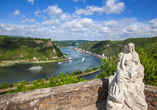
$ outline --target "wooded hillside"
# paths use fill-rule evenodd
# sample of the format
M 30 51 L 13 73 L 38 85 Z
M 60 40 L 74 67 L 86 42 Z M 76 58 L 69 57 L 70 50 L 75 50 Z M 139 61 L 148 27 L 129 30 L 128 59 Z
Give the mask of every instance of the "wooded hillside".
M 136 50 L 138 52 L 140 47 L 150 56 L 156 59 L 157 59 L 157 35 L 156 37 L 148 38 L 131 38 L 121 41 L 112 41 L 108 40 L 104 41 L 91 41 L 83 43 L 81 46 L 78 47 L 86 50 L 87 50 L 91 52 L 101 54 L 105 54 L 107 56 L 113 56 L 122 51 L 123 51 L 124 46 L 131 42 L 135 44 Z
M 0 36 L 0 61 L 7 60 L 27 59 L 33 59 L 33 57 L 36 57 L 39 61 L 42 60 L 49 60 L 54 58 L 55 57 L 62 57 L 63 55 L 60 50 L 59 50 L 54 42 L 49 39 L 30 38 L 18 37 Z

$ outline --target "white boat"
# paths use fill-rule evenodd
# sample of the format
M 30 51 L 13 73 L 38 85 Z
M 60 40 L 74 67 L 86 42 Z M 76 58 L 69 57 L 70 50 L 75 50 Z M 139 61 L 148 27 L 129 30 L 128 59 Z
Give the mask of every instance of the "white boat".
M 86 57 L 83 57 L 82 62 L 84 62 L 85 58 Z
M 34 66 L 28 69 L 31 70 L 39 70 L 43 68 L 40 66 Z

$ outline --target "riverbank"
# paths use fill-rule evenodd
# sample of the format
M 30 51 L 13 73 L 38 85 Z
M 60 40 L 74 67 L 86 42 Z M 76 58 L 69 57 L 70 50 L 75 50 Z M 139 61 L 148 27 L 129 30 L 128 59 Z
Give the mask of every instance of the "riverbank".
M 102 58 L 100 59 L 105 59 L 103 58 L 107 59 L 109 57 L 95 53 L 90 52 L 86 50 L 79 48 L 75 47 L 77 48 L 74 48 L 72 49 L 78 52 L 81 52 L 87 54 L 97 57 Z
M 23 83 L 25 83 L 25 87 L 28 87 L 33 86 L 35 80 L 33 81 L 28 82 L 24 81 L 18 81 L 22 83 L 13 84 L 13 87 L 6 88 L 2 89 L 0 89 L 0 94 L 3 94 L 11 90 L 14 91 L 17 87 L 18 86 L 22 84 Z M 76 78 L 87 75 L 98 72 L 100 69 L 99 67 L 97 70 L 95 70 L 85 73 L 85 71 L 81 73 L 83 74 L 75 75 Z M 39 79 L 35 81 L 39 81 L 38 84 L 42 82 L 39 80 L 44 80 L 43 84 L 44 83 L 50 83 L 50 78 L 46 77 L 48 78 L 43 79 Z M 56 79 L 56 77 L 52 78 L 55 79 Z M 69 74 L 69 76 L 70 76 L 70 75 Z M 61 80 L 61 79 L 60 78 L 60 80 Z M 26 85 L 26 83 L 27 83 L 27 84 Z
M 99 67 L 98 70 L 96 70 L 86 73 L 78 75 L 74 76 L 76 77 L 79 77 L 87 75 L 98 72 L 100 69 Z
M 56 59 L 44 61 L 37 61 L 23 60 L 13 60 L 3 61 L 0 63 L 0 67 L 11 66 L 21 64 L 27 64 L 38 63 L 36 64 L 41 63 L 47 63 L 58 62 L 68 60 L 68 58 L 63 58 L 65 59 L 61 58 L 63 59 L 60 58 L 58 58 Z

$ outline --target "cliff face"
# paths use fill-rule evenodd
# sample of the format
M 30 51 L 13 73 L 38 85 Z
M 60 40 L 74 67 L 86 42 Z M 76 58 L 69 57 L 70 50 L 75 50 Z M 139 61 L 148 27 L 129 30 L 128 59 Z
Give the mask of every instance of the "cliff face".
M 0 36 L 0 53 L 1 53 L 0 57 L 0 61 L 9 60 L 14 60 L 29 59 L 33 59 L 33 57 L 35 57 L 39 60 L 44 60 L 49 59 L 49 60 L 53 57 L 62 57 L 63 55 L 60 50 L 59 50 L 54 42 L 49 39 L 30 38 L 14 37 L 4 36 Z

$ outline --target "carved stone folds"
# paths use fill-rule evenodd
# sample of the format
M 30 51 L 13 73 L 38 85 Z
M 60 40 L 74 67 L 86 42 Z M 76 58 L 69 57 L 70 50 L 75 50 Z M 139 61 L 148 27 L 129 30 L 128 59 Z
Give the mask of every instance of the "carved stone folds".
M 147 110 L 148 106 L 145 100 L 144 89 L 144 85 L 143 81 L 144 75 L 144 68 L 142 64 L 140 62 L 139 57 L 135 50 L 135 47 L 133 43 L 130 43 L 124 47 L 124 51 L 119 54 L 119 61 L 117 67 L 117 69 L 113 76 L 110 76 L 109 78 L 109 82 L 108 86 L 109 88 L 107 102 L 107 110 Z

